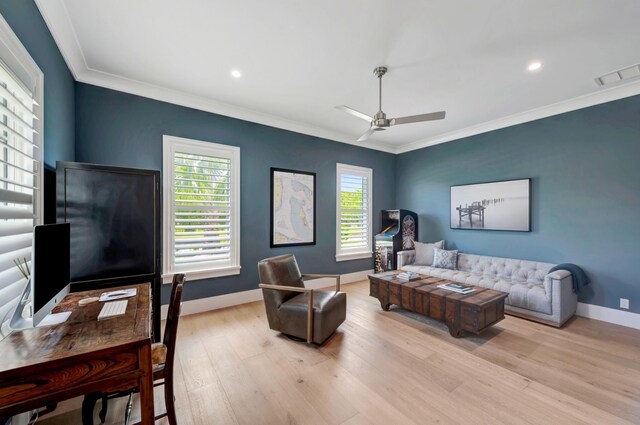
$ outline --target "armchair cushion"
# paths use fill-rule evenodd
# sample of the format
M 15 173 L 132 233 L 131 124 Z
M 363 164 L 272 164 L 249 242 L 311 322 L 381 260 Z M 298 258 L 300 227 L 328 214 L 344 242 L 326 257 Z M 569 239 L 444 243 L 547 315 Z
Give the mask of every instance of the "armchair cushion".
M 268 284 L 297 287 L 304 287 L 303 279 L 294 255 L 287 254 L 262 260 L 258 264 L 260 282 L 264 284 Z M 268 289 L 263 289 L 265 299 L 269 298 L 277 308 L 284 302 L 297 294 L 296 292 L 280 291 Z
M 314 313 L 313 342 L 320 344 L 330 336 L 335 330 L 346 318 L 346 294 L 343 292 L 327 291 L 314 291 L 313 305 Z M 283 303 L 278 310 L 280 325 L 279 330 L 284 333 L 290 335 L 300 338 L 306 338 L 307 332 L 307 320 L 308 294 L 304 293 L 297 295 Z

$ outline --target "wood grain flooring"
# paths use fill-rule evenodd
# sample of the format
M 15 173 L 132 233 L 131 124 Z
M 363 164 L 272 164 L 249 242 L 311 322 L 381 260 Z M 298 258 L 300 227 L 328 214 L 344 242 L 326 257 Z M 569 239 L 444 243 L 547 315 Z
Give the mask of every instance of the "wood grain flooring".
M 266 424 L 363 425 L 402 424 L 640 424 L 640 331 L 576 316 L 564 328 L 558 329 L 510 316 L 480 336 L 453 339 L 443 324 L 397 308 L 383 312 L 377 300 L 368 296 L 368 282 L 360 282 L 343 286 L 348 295 L 348 319 L 321 348 L 291 341 L 268 328 L 262 303 L 258 302 L 181 318 L 178 340 L 176 406 L 181 425 Z M 80 411 L 70 407 L 67 412 L 38 422 L 45 425 L 80 424 Z M 124 400 L 110 401 L 107 423 L 122 423 Z M 164 409 L 158 392 L 156 410 Z

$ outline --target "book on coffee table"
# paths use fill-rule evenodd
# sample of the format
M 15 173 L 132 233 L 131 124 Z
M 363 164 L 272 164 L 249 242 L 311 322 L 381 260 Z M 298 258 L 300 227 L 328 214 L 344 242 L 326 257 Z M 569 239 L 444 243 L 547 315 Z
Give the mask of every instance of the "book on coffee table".
M 421 278 L 420 274 L 419 274 L 415 272 L 401 272 L 403 273 L 399 273 L 396 277 L 399 279 L 410 281 L 414 280 L 418 280 Z
M 437 286 L 440 288 L 464 294 L 472 292 L 475 290 L 473 286 L 457 283 L 450 282 L 450 283 L 439 285 Z

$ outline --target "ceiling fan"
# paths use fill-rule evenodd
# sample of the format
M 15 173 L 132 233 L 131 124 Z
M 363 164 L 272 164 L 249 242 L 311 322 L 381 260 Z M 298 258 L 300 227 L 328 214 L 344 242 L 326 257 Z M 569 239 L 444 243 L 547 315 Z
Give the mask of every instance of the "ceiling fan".
M 370 137 L 375 131 L 384 131 L 388 127 L 395 125 L 412 123 L 444 119 L 446 112 L 442 111 L 418 115 L 387 119 L 386 115 L 382 110 L 382 78 L 386 73 L 388 69 L 384 66 L 380 66 L 375 68 L 373 72 L 379 80 L 379 110 L 372 118 L 366 114 L 344 105 L 336 106 L 336 108 L 362 119 L 370 122 L 370 128 L 361 136 L 356 140 L 359 142 L 364 141 Z

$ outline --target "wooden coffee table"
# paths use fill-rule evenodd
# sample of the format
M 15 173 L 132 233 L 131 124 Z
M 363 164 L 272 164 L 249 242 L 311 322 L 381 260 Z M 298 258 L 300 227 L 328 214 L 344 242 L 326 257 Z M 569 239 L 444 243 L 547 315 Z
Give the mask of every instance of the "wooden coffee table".
M 370 285 L 370 295 L 378 299 L 383 309 L 388 312 L 391 303 L 407 310 L 415 312 L 445 323 L 448 327 L 451 335 L 457 338 L 462 336 L 465 331 L 477 334 L 498 322 L 504 318 L 504 303 L 509 293 L 475 286 L 475 291 L 468 294 L 462 294 L 437 287 L 453 281 L 424 275 L 419 280 L 407 281 L 396 278 L 398 271 L 392 271 L 369 275 Z

